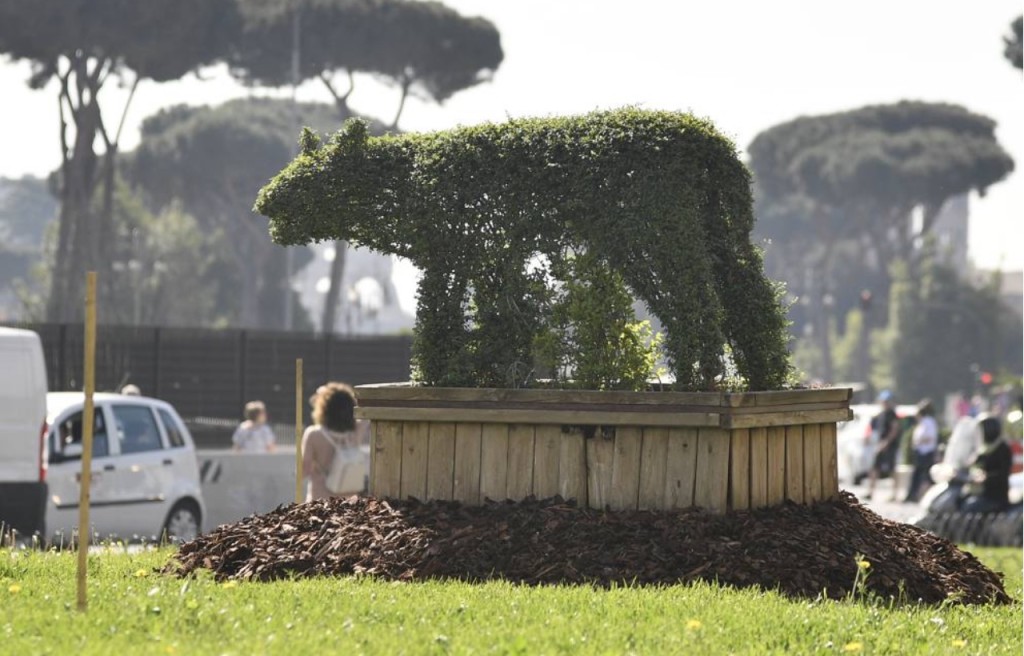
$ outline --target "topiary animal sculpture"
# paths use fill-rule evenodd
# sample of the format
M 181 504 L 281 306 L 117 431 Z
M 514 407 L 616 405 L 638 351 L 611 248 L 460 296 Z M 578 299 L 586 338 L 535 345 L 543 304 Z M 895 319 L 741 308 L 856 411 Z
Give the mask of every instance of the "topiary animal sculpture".
M 565 118 L 523 119 L 433 133 L 368 137 L 364 123 L 350 120 L 325 146 L 309 130 L 303 133 L 301 154 L 260 192 L 254 209 L 270 218 L 272 239 L 283 245 L 338 238 L 411 259 L 421 270 L 414 355 L 422 381 L 438 385 L 479 385 L 480 357 L 499 370 L 515 358 L 527 359 L 539 314 L 533 310 L 540 280 L 526 264 L 539 254 L 555 260 L 572 251 L 592 253 L 617 272 L 661 321 L 666 333 L 664 348 L 679 390 L 713 389 L 726 369 L 726 349 L 751 390 L 782 387 L 788 373 L 787 330 L 776 287 L 764 277 L 760 252 L 749 243 L 753 217 L 749 172 L 736 155 L 735 147 L 708 122 L 687 114 L 626 109 Z

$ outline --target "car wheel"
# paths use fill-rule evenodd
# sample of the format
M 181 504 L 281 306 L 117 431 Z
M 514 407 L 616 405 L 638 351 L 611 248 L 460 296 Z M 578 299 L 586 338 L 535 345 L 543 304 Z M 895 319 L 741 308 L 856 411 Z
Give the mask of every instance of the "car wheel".
M 184 501 L 175 505 L 168 515 L 163 528 L 162 535 L 170 542 L 178 544 L 192 540 L 199 536 L 200 528 L 200 520 L 198 508 L 191 502 Z

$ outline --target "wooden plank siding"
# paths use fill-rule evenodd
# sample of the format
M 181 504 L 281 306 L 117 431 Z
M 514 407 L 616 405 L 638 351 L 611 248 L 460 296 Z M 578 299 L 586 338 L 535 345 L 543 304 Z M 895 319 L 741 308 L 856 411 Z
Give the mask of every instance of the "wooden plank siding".
M 371 418 L 370 493 L 378 497 L 456 500 L 469 504 L 529 497 L 574 499 L 581 507 L 620 510 L 665 510 L 702 507 L 714 512 L 763 507 L 784 502 L 811 503 L 833 497 L 837 491 L 836 421 L 849 418 L 849 389 L 831 389 L 744 393 L 658 393 L 559 391 L 554 399 L 547 390 L 488 390 L 370 386 L 360 388 L 360 416 Z
M 427 467 L 426 498 L 430 499 L 449 500 L 453 499 L 453 491 L 455 456 L 455 439 L 456 423 L 429 423 L 428 462 Z
M 751 470 L 750 447 L 750 429 L 735 429 L 730 432 L 729 477 L 729 499 L 728 508 L 735 510 L 746 509 L 750 507 L 751 498 L 750 491 Z
M 640 463 L 638 499 L 637 506 L 638 510 L 652 510 L 664 507 L 666 492 L 666 483 L 669 437 L 669 429 L 661 427 L 645 427 L 642 434 L 642 447 Z
M 373 496 L 380 498 L 401 498 L 401 477 L 403 424 L 399 422 L 375 422 L 373 426 L 372 441 L 372 464 L 370 492 Z
M 480 490 L 481 500 L 488 499 L 495 501 L 506 500 L 508 463 L 508 442 L 509 428 L 508 424 L 488 423 L 482 425 L 481 444 L 481 459 Z
M 460 501 L 467 504 L 476 505 L 480 503 L 482 499 L 480 492 L 481 468 L 481 444 L 482 425 L 477 423 L 456 423 L 453 483 L 453 499 Z
M 505 498 L 519 500 L 523 499 L 532 494 L 533 482 L 534 450 L 535 427 L 531 425 L 519 424 L 513 424 L 509 426 L 506 492 Z
M 558 494 L 566 500 L 575 500 L 578 506 L 584 508 L 589 506 L 588 487 L 586 439 L 582 433 L 569 431 L 562 434 L 559 445 Z
M 609 500 L 609 505 L 612 510 L 636 510 L 638 501 L 642 445 L 642 429 L 638 427 L 619 427 L 616 431 L 614 442 L 614 452 Z
M 728 431 L 721 429 L 700 429 L 698 433 L 697 464 L 693 505 L 716 512 L 723 512 L 727 509 L 728 499 L 729 465 L 730 439 Z
M 533 477 L 532 494 L 539 499 L 543 499 L 555 496 L 560 493 L 559 485 L 560 445 L 562 434 L 561 427 L 549 425 L 538 425 L 535 430 L 533 458 Z
M 427 500 L 427 472 L 429 437 L 429 424 L 425 422 L 407 422 L 403 424 L 402 435 L 401 486 L 400 498 L 405 499 L 412 497 L 421 500 Z
M 752 508 L 768 506 L 768 429 L 764 427 L 750 428 L 750 504 Z

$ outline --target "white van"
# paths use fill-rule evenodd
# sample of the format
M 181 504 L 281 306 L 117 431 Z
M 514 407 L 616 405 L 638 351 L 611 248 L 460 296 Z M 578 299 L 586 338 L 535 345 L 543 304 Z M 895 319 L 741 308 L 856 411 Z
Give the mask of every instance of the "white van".
M 24 536 L 38 533 L 45 536 L 45 517 L 47 497 L 45 439 L 47 432 L 46 416 L 47 378 L 41 341 L 37 333 L 28 330 L 0 327 L 0 530 L 7 534 L 12 528 Z

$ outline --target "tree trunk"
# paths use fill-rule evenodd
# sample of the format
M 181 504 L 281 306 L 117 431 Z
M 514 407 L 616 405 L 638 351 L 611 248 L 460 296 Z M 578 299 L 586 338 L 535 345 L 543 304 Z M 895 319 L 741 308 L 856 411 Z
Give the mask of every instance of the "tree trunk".
M 97 99 L 108 62 L 104 60 L 94 61 L 91 71 L 87 58 L 78 55 L 70 61 L 67 70 L 58 75 L 61 85 L 59 97 L 60 108 L 62 157 L 60 191 L 59 232 L 47 309 L 47 319 L 56 322 L 72 322 L 80 320 L 84 313 L 84 278 L 87 271 L 100 271 L 108 242 L 105 227 L 110 218 L 99 216 L 93 207 L 94 195 L 97 187 L 100 162 L 94 146 L 97 135 L 102 131 L 102 119 Z M 75 130 L 73 145 L 68 145 L 66 135 L 69 114 Z
M 334 332 L 334 328 L 339 304 L 339 298 L 341 291 L 341 284 L 344 272 L 348 243 L 343 240 L 334 241 L 335 255 L 330 270 L 330 285 L 324 303 L 324 308 L 321 320 L 321 330 L 323 334 L 328 335 Z

